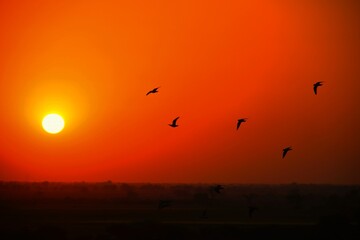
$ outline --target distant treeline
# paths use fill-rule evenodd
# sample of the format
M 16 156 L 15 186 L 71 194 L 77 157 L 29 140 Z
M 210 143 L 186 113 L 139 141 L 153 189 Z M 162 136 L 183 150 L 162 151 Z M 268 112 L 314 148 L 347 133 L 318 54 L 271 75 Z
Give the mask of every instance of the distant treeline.
M 182 201 L 191 200 L 201 201 L 201 199 L 212 197 L 210 190 L 212 184 L 164 184 L 144 183 L 140 184 L 118 183 L 114 183 L 110 181 L 94 183 L 80 182 L 69 183 L 55 182 L 35 182 L 31 183 L 23 182 L 6 182 L 0 181 L 0 200 L 50 199 L 116 199 L 120 201 L 142 201 L 157 200 L 162 198 L 175 199 Z M 301 184 L 293 183 L 291 184 L 276 185 L 256 184 L 224 184 L 224 189 L 219 198 L 222 201 L 246 201 L 250 199 L 258 201 L 283 201 L 284 199 L 290 201 L 300 201 L 299 199 L 307 199 L 312 201 L 319 200 L 323 200 L 335 202 L 341 200 L 355 201 L 360 200 L 360 185 L 335 185 Z

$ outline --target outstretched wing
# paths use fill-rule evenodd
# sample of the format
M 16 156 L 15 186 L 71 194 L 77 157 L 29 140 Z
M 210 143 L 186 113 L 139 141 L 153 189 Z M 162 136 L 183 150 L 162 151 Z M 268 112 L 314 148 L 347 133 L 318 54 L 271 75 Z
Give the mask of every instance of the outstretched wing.
M 176 123 L 179 118 L 180 117 L 178 117 L 174 119 L 172 123 L 174 125 L 176 125 Z
M 317 94 L 317 90 L 319 86 L 322 86 L 323 81 L 318 81 L 320 82 L 316 82 L 314 85 L 314 92 L 316 96 Z
M 237 125 L 237 130 L 238 130 L 241 124 L 241 122 L 242 121 L 238 120 Z
M 288 151 L 287 147 L 286 149 L 283 150 L 282 158 L 284 158 L 286 155 Z
M 152 93 L 156 93 L 159 88 L 158 86 L 157 88 L 155 88 L 150 91 L 146 94 L 146 96 Z

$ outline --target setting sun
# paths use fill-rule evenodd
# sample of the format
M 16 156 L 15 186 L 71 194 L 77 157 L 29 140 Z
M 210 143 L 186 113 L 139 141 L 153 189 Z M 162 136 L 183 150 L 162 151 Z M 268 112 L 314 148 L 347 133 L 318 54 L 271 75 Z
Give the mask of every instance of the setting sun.
M 43 119 L 42 123 L 43 129 L 47 132 L 51 134 L 56 134 L 62 131 L 65 125 L 64 119 L 59 115 L 57 114 L 47 114 Z
M 0 1 L 0 181 L 87 181 L 193 183 L 265 183 L 283 184 L 291 182 L 308 183 L 360 184 L 360 154 L 358 150 L 360 143 L 360 67 L 360 1 L 263 0 L 221 1 L 196 0 L 190 1 L 123 1 L 119 0 L 91 1 L 70 0 L 54 1 L 34 0 Z

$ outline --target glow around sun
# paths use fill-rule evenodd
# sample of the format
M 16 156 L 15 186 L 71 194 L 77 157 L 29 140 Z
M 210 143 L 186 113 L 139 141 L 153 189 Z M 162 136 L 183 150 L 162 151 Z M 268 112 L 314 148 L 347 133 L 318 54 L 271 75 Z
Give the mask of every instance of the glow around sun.
M 51 134 L 55 134 L 59 133 L 64 129 L 65 123 L 64 119 L 58 114 L 48 114 L 43 118 L 42 123 L 43 129 L 47 132 Z

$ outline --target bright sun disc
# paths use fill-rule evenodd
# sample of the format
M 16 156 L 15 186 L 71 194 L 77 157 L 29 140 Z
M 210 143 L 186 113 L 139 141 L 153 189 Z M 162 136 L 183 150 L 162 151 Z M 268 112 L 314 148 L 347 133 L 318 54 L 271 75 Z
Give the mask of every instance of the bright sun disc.
M 62 131 L 65 125 L 64 119 L 59 115 L 57 114 L 47 114 L 43 119 L 42 123 L 43 129 L 47 132 L 51 134 L 56 134 Z

